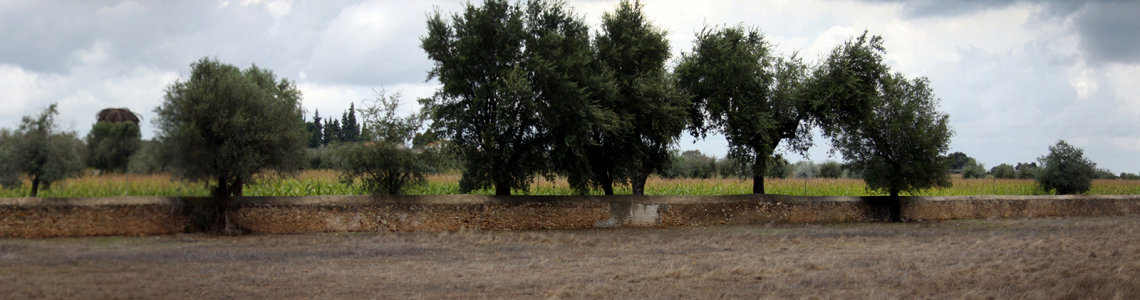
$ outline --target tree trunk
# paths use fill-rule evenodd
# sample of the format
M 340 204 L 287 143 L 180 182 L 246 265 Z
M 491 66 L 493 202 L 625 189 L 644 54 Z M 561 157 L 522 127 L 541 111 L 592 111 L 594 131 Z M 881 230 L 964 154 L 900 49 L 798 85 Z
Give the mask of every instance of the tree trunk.
M 214 193 L 215 199 L 215 218 L 211 227 L 213 232 L 225 234 L 228 233 L 229 229 L 231 228 L 227 212 L 230 201 L 231 193 L 229 184 L 224 176 L 218 176 L 217 180 L 218 185 Z
M 890 212 L 890 218 L 891 222 L 901 222 L 901 201 L 899 197 L 899 191 L 896 189 L 890 189 L 890 197 L 888 205 Z
M 602 184 L 602 188 L 604 192 L 604 195 L 614 195 L 614 193 L 612 181 L 605 183 Z
M 648 177 L 651 172 L 648 170 L 642 170 L 638 172 L 635 172 L 634 176 L 630 180 L 633 195 L 644 195 L 644 188 Z
M 31 190 L 30 197 L 37 197 L 40 180 L 38 175 L 34 175 L 36 176 L 33 176 Z
M 511 191 L 510 186 L 509 184 L 501 183 L 495 185 L 495 195 L 498 196 L 507 196 L 511 195 Z
M 232 187 L 233 191 L 231 194 L 234 196 L 238 197 L 242 197 L 243 196 L 243 192 L 244 184 L 243 180 L 239 177 L 236 181 Z
M 756 155 L 752 170 L 753 182 L 753 194 L 765 194 L 764 183 L 764 177 L 767 166 L 766 167 L 767 160 L 768 162 L 767 156 L 763 156 L 759 155 Z

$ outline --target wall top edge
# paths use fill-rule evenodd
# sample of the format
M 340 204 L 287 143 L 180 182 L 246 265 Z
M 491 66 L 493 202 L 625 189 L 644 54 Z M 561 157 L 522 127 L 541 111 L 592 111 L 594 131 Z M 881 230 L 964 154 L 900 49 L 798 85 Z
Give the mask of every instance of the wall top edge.
M 343 196 L 256 197 L 240 197 L 233 199 L 233 205 L 329 205 L 336 206 L 392 204 L 445 205 L 480 204 L 544 204 L 548 205 L 594 203 L 620 203 L 625 202 L 647 204 L 680 204 L 746 202 L 818 202 L 822 203 L 872 201 L 889 198 L 882 196 L 862 197 L 840 196 L 807 196 L 761 195 L 744 194 L 740 195 L 694 196 L 644 196 L 624 195 L 602 196 L 507 196 L 461 195 Z M 181 205 L 184 199 L 203 199 L 203 197 L 141 197 L 48 198 L 0 198 L 0 206 L 20 206 L 24 207 L 45 206 L 169 205 Z M 1040 196 L 900 196 L 904 202 L 923 201 L 971 201 L 986 200 L 995 201 L 1060 200 L 1125 200 L 1140 201 L 1140 195 L 1042 195 Z

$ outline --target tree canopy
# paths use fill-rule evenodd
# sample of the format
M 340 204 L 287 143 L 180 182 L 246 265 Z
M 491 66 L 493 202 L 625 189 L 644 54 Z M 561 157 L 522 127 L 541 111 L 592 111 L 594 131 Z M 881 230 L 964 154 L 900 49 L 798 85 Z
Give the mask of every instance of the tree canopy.
M 809 105 L 801 92 L 806 78 L 806 68 L 794 55 L 788 59 L 776 58 L 771 52 L 771 46 L 758 30 L 737 26 L 736 27 L 706 28 L 698 34 L 691 53 L 683 53 L 676 70 L 680 89 L 691 97 L 691 128 L 695 136 L 704 137 L 711 130 L 725 135 L 729 143 L 729 157 L 742 162 L 752 162 L 753 193 L 764 194 L 763 180 L 769 159 L 781 141 L 788 141 L 789 148 L 797 152 L 804 152 L 810 145 L 810 130 L 807 123 Z
M 938 101 L 925 78 L 907 79 L 900 74 L 883 77 L 882 95 L 871 109 L 866 119 L 853 131 L 836 132 L 833 144 L 851 164 L 853 168 L 861 171 L 869 189 L 882 191 L 897 197 L 899 192 L 916 192 L 923 189 L 950 186 L 948 167 L 944 159 L 944 153 L 948 150 L 950 138 L 953 133 L 948 124 L 949 117 L 937 110 Z
M 670 148 L 676 141 L 687 124 L 686 113 L 688 102 L 676 89 L 665 65 L 671 54 L 665 31 L 651 24 L 643 12 L 641 2 L 621 1 L 614 11 L 604 13 L 602 17 L 602 30 L 594 41 L 598 60 L 603 70 L 612 82 L 612 95 L 607 94 L 608 90 L 592 91 L 595 95 L 602 94 L 600 106 L 613 113 L 617 120 L 612 127 L 599 127 L 594 137 L 596 143 L 589 148 L 589 152 L 594 184 L 601 187 L 606 195 L 613 195 L 613 183 L 631 181 L 633 194 L 643 194 L 645 181 L 651 172 L 664 172 L 670 161 Z
M 1041 166 L 1036 178 L 1041 187 L 1046 191 L 1054 191 L 1060 195 L 1086 193 L 1091 187 L 1091 182 L 1096 171 L 1096 164 L 1083 156 L 1083 150 L 1060 140 L 1057 144 L 1049 147 L 1049 154 L 1037 158 Z
M 869 36 L 865 33 L 837 47 L 816 70 L 809 88 L 813 119 L 853 171 L 861 174 L 869 189 L 887 193 L 891 196 L 890 207 L 890 219 L 900 221 L 901 208 L 898 198 L 899 192 L 916 192 L 923 189 L 950 186 L 947 152 L 952 132 L 948 123 L 949 117 L 938 110 L 938 100 L 929 85 L 929 80 L 925 78 L 908 79 L 901 73 L 891 74 L 889 68 L 881 61 L 885 50 L 880 36 Z
M 338 167 L 341 171 L 340 182 L 348 184 L 359 184 L 372 194 L 376 195 L 383 194 L 394 195 L 403 193 L 410 186 L 421 184 L 426 181 L 425 175 L 438 149 L 430 149 L 426 147 L 410 150 L 409 144 L 422 126 L 423 118 L 419 113 L 403 117 L 397 116 L 397 111 L 402 98 L 401 93 L 387 94 L 385 90 L 376 91 L 376 96 L 370 104 L 366 104 L 360 111 L 363 119 L 363 127 L 366 134 L 363 138 L 365 142 L 342 145 L 336 150 L 340 159 Z
M 95 123 L 86 138 L 88 153 L 88 165 L 98 170 L 107 171 L 123 172 L 127 169 L 130 158 L 141 146 L 141 133 L 137 124 L 130 121 L 104 121 Z
M 599 85 L 601 80 L 592 63 L 593 54 L 587 24 L 560 2 L 528 1 L 524 7 L 497 0 L 490 0 L 478 7 L 468 3 L 463 13 L 452 15 L 449 23 L 438 10 L 427 22 L 429 34 L 421 39 L 421 46 L 434 62 L 429 78 L 437 78 L 442 85 L 433 98 L 422 101 L 433 120 L 433 129 L 442 138 L 450 140 L 464 158 L 463 174 L 460 183 L 461 192 L 493 187 L 496 195 L 509 195 L 512 188 L 526 190 L 535 175 L 559 172 L 566 175 L 572 186 L 579 190 L 588 189 L 589 170 L 584 149 L 590 143 L 589 130 L 607 116 L 590 96 L 587 87 Z
M 211 181 L 215 184 L 213 194 L 219 199 L 218 207 L 223 213 L 230 196 L 241 196 L 244 185 L 252 181 L 255 174 L 272 171 L 278 174 L 291 174 L 301 167 L 304 147 L 308 140 L 305 130 L 300 92 L 292 81 L 277 78 L 272 71 L 252 66 L 244 70 L 208 57 L 191 64 L 191 74 L 188 79 L 175 81 L 167 87 L 163 103 L 155 111 L 158 115 L 154 122 L 158 130 L 156 137 L 170 153 L 170 165 L 176 175 L 192 180 Z
M 0 130 L 0 185 L 6 188 L 13 188 L 22 186 L 25 177 L 31 177 L 30 197 L 36 197 L 41 186 L 47 190 L 53 182 L 82 174 L 84 166 L 81 155 L 83 145 L 74 132 L 62 132 L 55 121 L 58 113 L 56 104 L 52 104 L 36 116 L 25 116 L 17 130 L 13 131 L 6 129 Z

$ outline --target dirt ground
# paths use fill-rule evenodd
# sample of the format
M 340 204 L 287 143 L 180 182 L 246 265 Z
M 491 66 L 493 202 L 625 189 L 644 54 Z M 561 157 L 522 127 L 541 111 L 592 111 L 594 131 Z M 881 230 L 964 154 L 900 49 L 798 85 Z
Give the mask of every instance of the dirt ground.
M 252 235 L 236 237 L 189 234 L 165 236 L 35 239 L 0 239 L 0 299 L 48 298 L 87 299 L 251 298 L 272 299 L 319 298 L 380 299 L 421 298 L 690 298 L 817 298 L 1102 299 L 1140 299 L 1140 216 L 1119 217 L 968 220 L 929 223 L 751 226 L 438 233 L 325 233 L 286 235 Z

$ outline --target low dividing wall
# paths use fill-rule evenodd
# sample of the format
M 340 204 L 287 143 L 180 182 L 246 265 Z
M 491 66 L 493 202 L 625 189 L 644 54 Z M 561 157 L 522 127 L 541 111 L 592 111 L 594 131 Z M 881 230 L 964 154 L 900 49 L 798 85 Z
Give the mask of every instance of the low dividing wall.
M 725 224 L 816 223 L 876 221 L 886 219 L 885 197 L 803 197 L 771 195 L 687 196 L 608 196 L 604 197 L 439 195 L 386 197 L 356 196 L 274 197 L 245 197 L 236 199 L 230 209 L 229 217 L 234 224 L 250 232 L 271 233 L 345 231 L 412 231 L 511 230 L 632 226 L 699 226 Z M 0 237 L 30 237 L 169 234 L 186 230 L 194 218 L 190 203 L 201 203 L 202 198 L 150 197 L 123 197 L 119 198 L 0 198 Z M 906 220 L 939 220 L 973 218 L 1120 215 L 1140 213 L 1140 195 L 1120 196 L 976 196 L 954 197 L 903 197 L 902 215 Z

